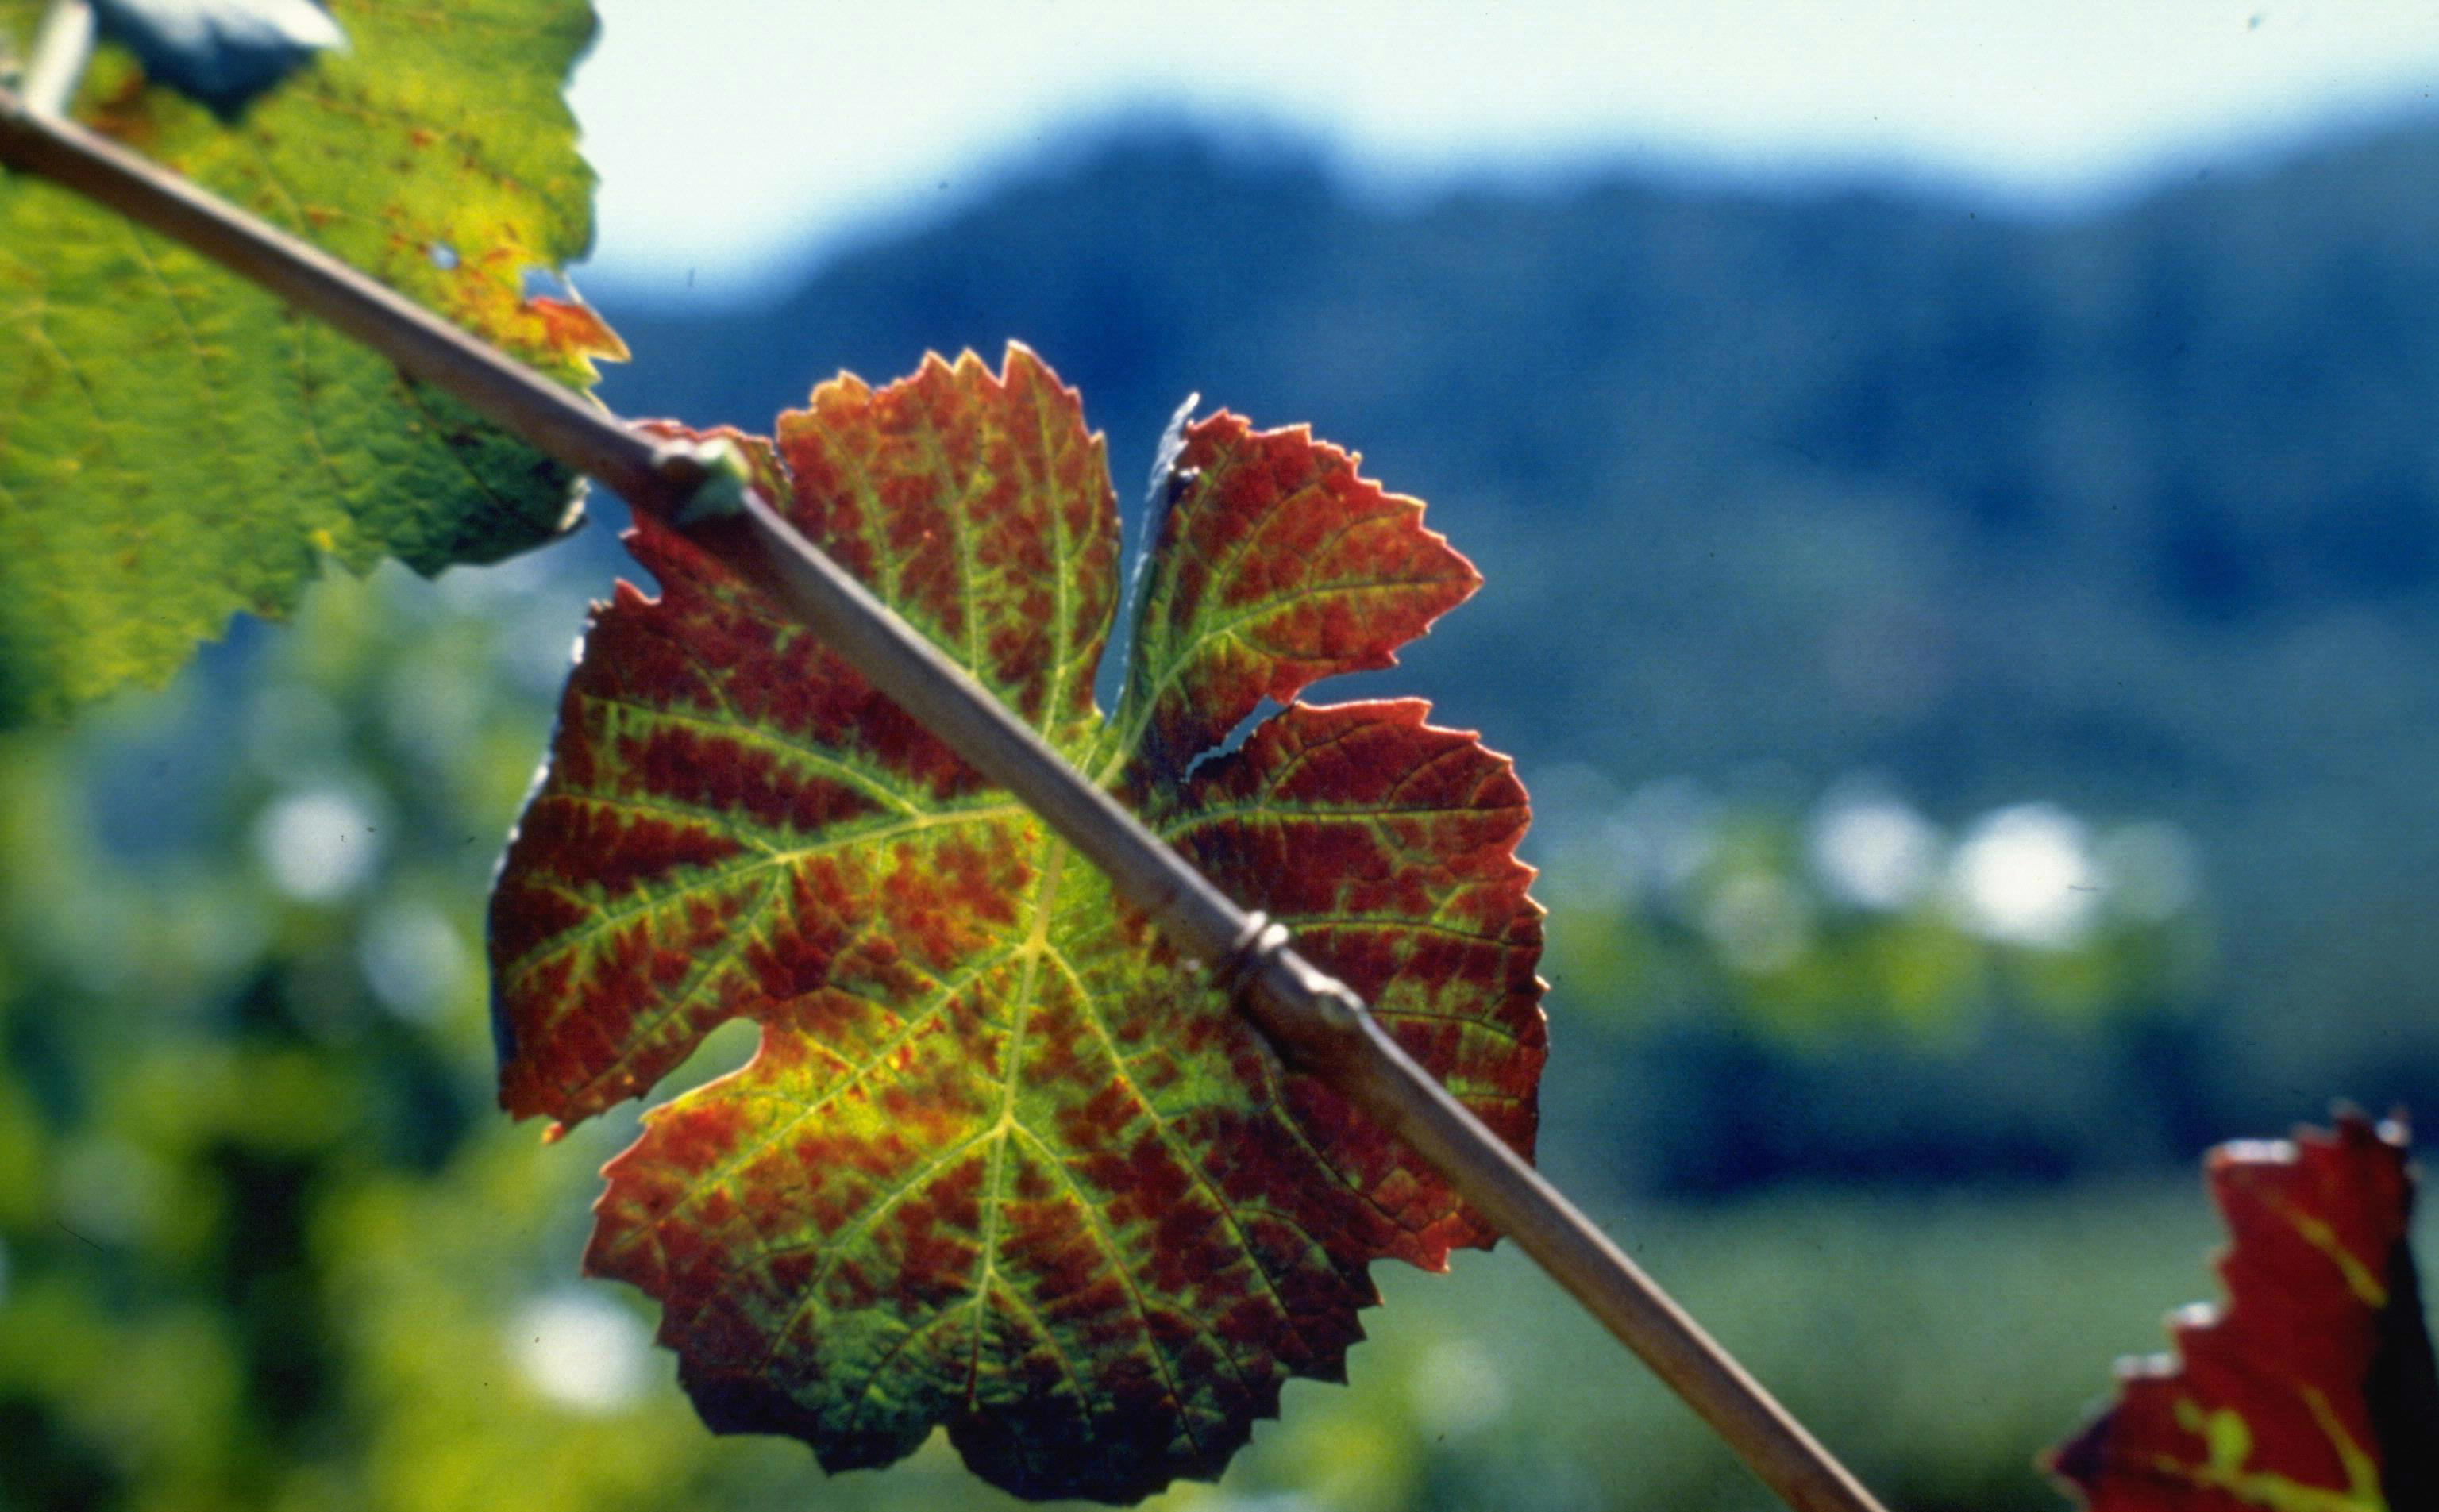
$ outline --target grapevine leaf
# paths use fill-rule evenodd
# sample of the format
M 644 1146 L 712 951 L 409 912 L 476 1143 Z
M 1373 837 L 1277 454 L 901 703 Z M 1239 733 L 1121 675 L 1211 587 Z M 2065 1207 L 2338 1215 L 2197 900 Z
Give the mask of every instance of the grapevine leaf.
M 2401 1124 L 2379 1127 L 2347 1110 L 2330 1135 L 2303 1130 L 2292 1142 L 2237 1142 L 2213 1151 L 2207 1182 L 2234 1238 L 2217 1264 L 2229 1297 L 2224 1308 L 2190 1307 L 2171 1321 L 2179 1356 L 2123 1366 L 2119 1400 L 2049 1458 L 2050 1468 L 2079 1490 L 2092 1512 L 2388 1512 L 2439 1505 L 2439 1386 L 2408 1236 L 2412 1183 Z
M 1133 1500 L 1180 1476 L 1215 1476 L 1292 1375 L 1340 1379 L 1379 1256 L 1432 1267 L 1492 1236 L 1438 1180 L 1327 1089 L 1288 1069 L 1095 870 L 689 541 L 645 520 L 628 539 L 662 596 L 623 585 L 596 613 L 563 701 L 549 768 L 510 845 L 491 907 L 504 1106 L 569 1122 L 647 1091 L 724 1020 L 756 1022 L 760 1048 L 744 1069 L 646 1113 L 643 1137 L 611 1165 L 586 1264 L 656 1296 L 684 1380 L 712 1427 L 800 1435 L 830 1469 L 892 1462 L 942 1424 L 979 1474 L 1021 1493 Z M 1517 1147 L 1530 1151 L 1542 1039 L 1538 913 L 1514 853 L 1528 809 L 1507 762 L 1408 701 L 1287 706 L 1231 753 L 1193 764 L 1265 696 L 1286 701 L 1329 671 L 1380 665 L 1477 581 L 1407 499 L 1386 494 L 1302 430 L 1256 433 L 1224 413 L 1191 427 L 1142 596 L 1134 675 L 1106 721 L 1091 691 L 1116 599 L 1117 522 L 1103 457 L 1074 394 L 1020 347 L 998 376 L 970 354 L 878 391 L 842 376 L 763 441 L 727 434 L 791 520 L 1239 898 L 1291 923 L 1315 956 L 1364 992 L 1402 1042 Z
M 0 722 L 64 708 L 129 682 L 159 684 L 239 610 L 276 615 L 294 604 L 327 555 L 358 571 L 391 554 L 422 572 L 497 558 L 548 540 L 573 523 L 576 484 L 568 473 L 367 351 L 185 249 L 45 182 L 0 177 Z M 261 96 L 235 125 L 147 79 L 132 53 L 105 45 L 81 88 L 77 113 L 95 128 L 294 232 L 570 383 L 590 382 L 593 358 L 620 355 L 615 338 L 580 304 L 526 298 L 525 275 L 579 257 L 589 241 L 591 184 L 560 88 L 594 27 L 583 0 L 442 0 L 411 9 L 352 0 L 330 7 L 348 39 Z M 0 0 L 0 42 L 23 47 L 41 15 L 38 0 Z

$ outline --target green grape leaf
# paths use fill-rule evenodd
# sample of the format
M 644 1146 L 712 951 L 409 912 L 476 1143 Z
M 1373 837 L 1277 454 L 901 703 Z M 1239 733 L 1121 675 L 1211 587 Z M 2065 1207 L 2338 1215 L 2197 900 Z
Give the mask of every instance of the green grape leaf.
M 355 344 L 187 250 L 45 182 L 0 176 L 0 725 L 65 709 L 129 682 L 158 685 L 240 610 L 276 615 L 294 605 L 327 555 L 359 572 L 390 554 L 422 572 L 496 559 L 550 539 L 573 524 L 577 484 L 569 473 Z M 561 83 L 594 30 L 584 0 L 440 0 L 409 9 L 357 1 L 330 6 L 349 43 L 305 64 L 231 124 L 145 77 L 131 53 L 105 45 L 80 91 L 77 113 L 96 129 L 294 233 L 574 385 L 593 381 L 592 358 L 624 355 L 614 335 L 580 303 L 526 297 L 525 276 L 580 257 L 590 240 L 592 175 L 579 157 Z M 41 14 L 38 0 L 0 0 L 0 43 L 23 50 Z
M 2401 1122 L 2376 1128 L 2358 1112 L 2342 1112 L 2333 1133 L 2301 1130 L 2293 1141 L 2244 1141 L 2218 1147 L 2207 1161 L 2208 1184 L 2234 1239 L 2217 1265 L 2229 1296 L 2224 1307 L 2187 1307 L 2172 1321 L 2178 1355 L 2124 1365 L 2118 1400 L 2047 1460 L 2092 1512 L 2402 1512 L 2439 1505 L 2439 1384 L 2408 1236 L 2413 1183 Z
M 1092 867 L 688 540 L 646 522 L 628 539 L 663 591 L 599 605 L 564 698 L 549 767 L 507 850 L 490 919 L 505 1107 L 573 1121 L 648 1090 L 725 1020 L 757 1023 L 760 1047 L 743 1069 L 648 1112 L 642 1138 L 611 1165 L 586 1264 L 656 1296 L 686 1385 L 713 1428 L 798 1434 L 831 1469 L 893 1462 L 941 1424 L 979 1474 L 1020 1493 L 1133 1500 L 1181 1476 L 1215 1476 L 1293 1375 L 1339 1379 L 1380 1256 L 1433 1268 L 1492 1234 L 1429 1171 L 1327 1088 L 1291 1070 Z M 1364 994 L 1400 1041 L 1511 1144 L 1529 1152 L 1545 1040 L 1536 975 L 1540 920 L 1514 850 L 1529 812 L 1509 763 L 1407 700 L 1309 706 L 1295 695 L 1331 672 L 1380 666 L 1479 581 L 1406 499 L 1385 493 L 1301 429 L 1257 433 L 1225 413 L 1190 427 L 1142 586 L 1133 672 L 1111 719 L 1095 708 L 1093 678 L 1116 605 L 1117 525 L 1102 452 L 1073 393 L 1020 347 L 998 376 L 971 354 L 876 392 L 849 376 L 825 384 L 766 441 L 731 436 L 794 523 L 1241 901 L 1289 922 L 1313 955 Z M 1210 754 L 1265 696 L 1285 703 L 1231 754 Z

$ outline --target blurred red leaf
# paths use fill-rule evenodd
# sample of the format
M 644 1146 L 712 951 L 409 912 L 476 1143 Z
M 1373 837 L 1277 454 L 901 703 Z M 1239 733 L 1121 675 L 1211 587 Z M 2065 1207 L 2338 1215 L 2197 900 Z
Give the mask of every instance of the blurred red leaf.
M 628 540 L 663 596 L 623 586 L 599 609 L 565 694 L 549 768 L 514 837 L 492 899 L 491 934 L 506 1107 L 572 1122 L 647 1091 L 725 1020 L 757 1023 L 760 1048 L 744 1069 L 646 1113 L 643 1137 L 612 1164 L 586 1264 L 658 1297 L 685 1382 L 712 1427 L 801 1435 L 831 1469 L 891 1462 L 942 1424 L 979 1473 L 1020 1493 L 1135 1499 L 1181 1475 L 1215 1476 L 1291 1376 L 1339 1378 L 1379 1256 L 1429 1266 L 1492 1236 L 1440 1181 L 1321 1084 L 1292 1073 L 1092 868 L 689 540 L 644 521 Z M 1118 596 L 1116 515 L 1099 442 L 1048 368 L 1015 347 L 998 376 L 970 354 L 878 391 L 842 377 L 746 450 L 760 485 L 802 529 L 1242 902 L 1288 922 L 1491 1128 L 1529 1152 L 1544 1039 L 1535 973 L 1540 924 L 1514 850 L 1529 810 L 1507 763 L 1409 700 L 1315 706 L 1291 701 L 1322 676 L 1380 667 L 1479 582 L 1408 499 L 1386 493 L 1303 430 L 1257 432 L 1224 413 L 1187 428 L 1142 583 L 1126 691 L 1105 720 L 1092 688 Z M 1266 698 L 1287 703 L 1227 756 L 1212 753 Z
M 2439 1386 L 2408 1237 L 2412 1184 L 2402 1123 L 2375 1127 L 2359 1113 L 2342 1111 L 2332 1134 L 2300 1130 L 2295 1140 L 2234 1142 L 2210 1153 L 2206 1179 L 2234 1240 L 2217 1263 L 2229 1298 L 2223 1307 L 2191 1307 L 2171 1321 L 2178 1354 L 2122 1365 L 2118 1402 L 2049 1457 L 2048 1468 L 2078 1490 L 2092 1512 L 2425 1512 L 2439 1507 Z

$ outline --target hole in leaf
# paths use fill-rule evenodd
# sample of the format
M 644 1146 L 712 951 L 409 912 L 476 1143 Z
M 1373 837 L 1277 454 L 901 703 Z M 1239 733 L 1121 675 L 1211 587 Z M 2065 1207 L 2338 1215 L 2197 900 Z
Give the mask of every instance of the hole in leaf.
M 1198 755 L 1189 764 L 1186 774 L 1190 776 L 1205 763 L 1235 754 L 1245 742 L 1255 729 L 1273 715 L 1284 711 L 1286 706 L 1265 695 L 1253 710 L 1237 721 L 1218 745 Z
M 458 267 L 460 258 L 456 251 L 445 243 L 436 241 L 426 248 L 427 257 L 434 266 L 443 271 L 453 271 Z
M 662 1078 L 650 1101 L 653 1107 L 742 1069 L 753 1058 L 760 1044 L 761 1027 L 750 1019 L 729 1019 L 706 1035 L 684 1062 Z

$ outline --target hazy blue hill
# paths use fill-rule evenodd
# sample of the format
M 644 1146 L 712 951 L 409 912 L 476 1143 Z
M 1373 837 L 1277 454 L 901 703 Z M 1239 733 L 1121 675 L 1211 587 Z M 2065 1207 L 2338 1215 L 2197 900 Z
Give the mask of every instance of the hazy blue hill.
M 1175 132 L 1146 131 L 1006 187 L 957 216 L 830 260 L 768 308 L 612 308 L 642 361 L 609 388 L 621 410 L 758 426 L 836 367 L 892 377 L 924 351 L 1026 340 L 1082 389 L 1131 497 L 1162 419 L 1189 388 L 1267 423 L 1309 420 L 1392 487 L 1420 495 L 1489 582 L 1398 675 L 1536 769 L 1577 759 L 1626 784 L 1670 773 L 1728 774 L 1765 761 L 1808 790 L 1859 767 L 1885 772 L 1939 817 L 2043 796 L 2097 815 L 2166 815 L 2199 837 L 2224 936 L 2220 1030 L 2165 1073 L 2203 1086 L 2215 1118 L 2283 1121 L 2335 1093 L 2439 1106 L 2439 952 L 2431 926 L 2439 822 L 2439 133 L 2415 131 L 2324 151 L 2241 180 L 2199 179 L 2110 216 L 2056 224 L 1995 218 L 1969 201 L 1851 192 L 1769 196 L 1667 186 L 1626 173 L 1545 193 L 1475 190 L 1397 210 L 1353 197 L 1309 161 L 1234 155 Z

